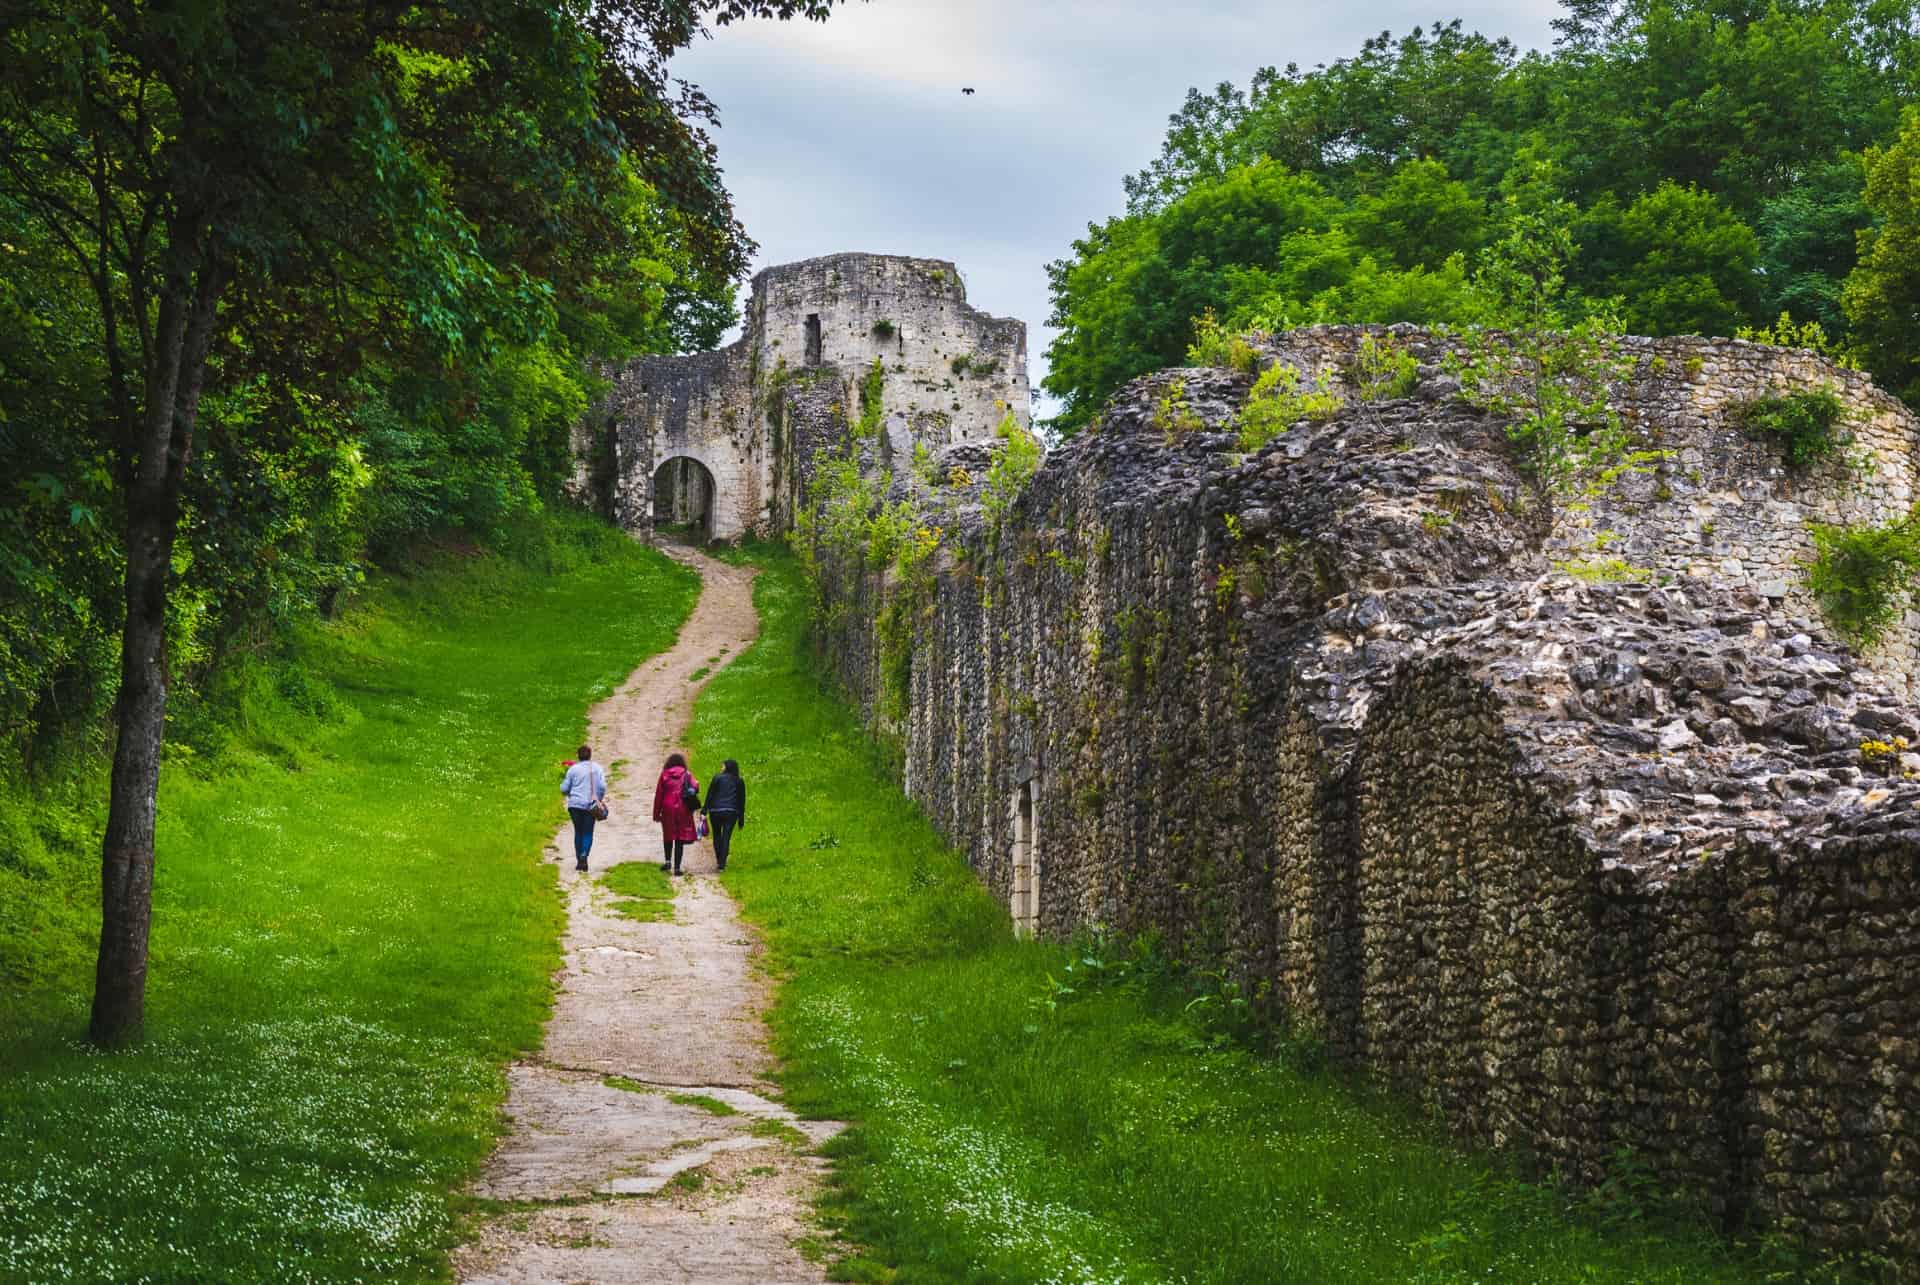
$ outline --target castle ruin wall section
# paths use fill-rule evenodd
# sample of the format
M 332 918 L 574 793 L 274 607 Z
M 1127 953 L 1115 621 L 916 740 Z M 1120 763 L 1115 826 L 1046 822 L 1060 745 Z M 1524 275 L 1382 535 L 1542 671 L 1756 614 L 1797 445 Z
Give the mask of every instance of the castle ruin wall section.
M 1753 588 L 1794 614 L 1811 615 L 1816 607 L 1803 588 L 1805 567 L 1815 552 L 1809 525 L 1883 524 L 1906 517 L 1920 497 L 1920 419 L 1862 372 L 1841 367 L 1811 351 L 1730 339 L 1635 337 L 1624 340 L 1623 354 L 1633 359 L 1633 375 L 1610 399 L 1626 424 L 1665 457 L 1644 471 L 1629 474 L 1586 507 L 1562 506 L 1544 550 L 1550 559 L 1578 568 L 1617 561 L 1659 577 L 1687 576 Z M 1740 428 L 1739 409 L 1758 398 L 1825 389 L 1833 391 L 1849 410 L 1842 431 L 1852 439 L 1845 449 L 1805 470 L 1788 467 L 1777 443 L 1757 439 Z M 1393 339 L 1427 363 L 1440 364 L 1458 345 L 1414 327 L 1326 326 L 1287 332 L 1265 344 L 1269 357 L 1336 384 L 1353 365 L 1363 339 Z M 1909 697 L 1920 693 L 1920 615 L 1912 611 L 1866 658 L 1873 667 Z
M 845 435 L 859 419 L 869 372 L 880 362 L 882 407 L 874 442 L 860 445 L 883 470 L 904 474 L 919 447 L 931 452 L 962 441 L 988 439 L 1007 413 L 1026 426 L 1030 416 L 1024 324 L 971 308 L 957 267 L 944 260 L 849 253 L 767 268 L 752 279 L 740 340 L 716 353 L 640 357 L 608 373 L 612 388 L 575 432 L 576 474 L 572 489 L 638 535 L 653 531 L 655 471 L 670 459 L 696 459 L 714 479 L 714 506 L 706 535 L 719 540 L 789 529 L 815 452 Z
M 1530 505 L 1502 425 L 1459 403 L 1430 345 L 1415 395 L 1295 427 L 1249 455 L 1230 429 L 1252 379 L 1223 371 L 1170 372 L 1129 386 L 1095 427 L 1051 453 L 1000 527 L 986 526 L 977 483 L 914 491 L 922 521 L 947 533 L 908 655 L 891 654 L 875 620 L 899 585 L 851 552 L 817 547 L 830 614 L 815 623 L 817 653 L 875 733 L 897 747 L 904 788 L 1002 901 L 1014 902 L 1017 799 L 1031 799 L 1037 931 L 1059 939 L 1085 927 L 1156 933 L 1172 954 L 1230 977 L 1259 1008 L 1443 1117 L 1463 1138 L 1515 1154 L 1534 1171 L 1600 1182 L 1623 1151 L 1730 1229 L 1758 1220 L 1829 1249 L 1879 1254 L 1920 1280 L 1920 796 L 1908 762 L 1862 755 L 1867 738 L 1920 737 L 1899 646 L 1863 662 L 1830 638 L 1796 595 L 1805 520 L 1892 517 L 1911 483 L 1912 419 L 1876 391 L 1810 356 L 1713 341 L 1659 340 L 1630 404 L 1667 436 L 1679 477 L 1586 515 L 1618 532 L 1608 551 L 1671 574 L 1671 582 L 1606 583 L 1555 569 L 1592 548 L 1591 527 Z M 1837 386 L 1887 496 L 1860 495 L 1856 476 L 1786 477 L 1764 445 L 1729 436 L 1728 406 L 1779 387 Z M 1362 330 L 1276 336 L 1269 357 L 1345 364 Z

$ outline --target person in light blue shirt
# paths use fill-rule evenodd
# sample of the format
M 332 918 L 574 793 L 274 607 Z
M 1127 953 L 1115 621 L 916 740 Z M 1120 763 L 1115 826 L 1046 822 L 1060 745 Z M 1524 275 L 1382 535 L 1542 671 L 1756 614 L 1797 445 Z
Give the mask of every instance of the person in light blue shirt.
M 584 744 L 578 748 L 578 760 L 567 767 L 560 786 L 573 827 L 577 871 L 586 871 L 596 820 L 604 815 L 604 803 L 607 793 L 607 780 L 603 769 L 592 761 L 591 747 Z

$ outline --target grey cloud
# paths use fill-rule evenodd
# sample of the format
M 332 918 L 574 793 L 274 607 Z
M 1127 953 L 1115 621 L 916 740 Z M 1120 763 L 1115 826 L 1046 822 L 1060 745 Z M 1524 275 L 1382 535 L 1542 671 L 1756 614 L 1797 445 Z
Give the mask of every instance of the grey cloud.
M 1339 7 L 1233 3 L 1178 5 L 1141 2 L 1033 4 L 999 0 L 939 4 L 931 0 L 882 0 L 844 6 L 825 24 L 750 23 L 724 30 L 676 60 L 675 72 L 700 84 L 721 108 L 720 156 L 742 217 L 761 247 L 756 267 L 850 249 L 953 258 L 964 272 L 975 305 L 1028 321 L 1036 382 L 1045 370 L 1046 262 L 1062 256 L 1085 227 L 1122 209 L 1122 177 L 1148 163 L 1189 87 L 1245 82 L 1261 65 L 1314 64 L 1350 55 L 1372 34 L 1432 22 L 1432 12 L 1410 3 Z M 1545 46 L 1557 6 L 1542 0 L 1512 0 L 1460 9 L 1467 26 L 1530 47 Z

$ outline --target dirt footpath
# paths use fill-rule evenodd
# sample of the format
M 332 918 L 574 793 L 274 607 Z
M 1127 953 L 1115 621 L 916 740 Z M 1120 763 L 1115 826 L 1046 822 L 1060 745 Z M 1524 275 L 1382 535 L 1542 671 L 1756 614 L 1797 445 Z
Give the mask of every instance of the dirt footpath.
M 653 785 L 665 756 L 679 745 L 704 679 L 740 654 L 757 633 L 750 573 L 685 550 L 673 554 L 700 570 L 705 588 L 673 649 L 648 661 L 590 715 L 596 759 L 618 768 L 611 789 L 611 819 L 599 826 L 587 874 L 574 871 L 570 826 L 563 825 L 549 853 L 568 896 L 569 920 L 558 997 L 540 1058 L 510 1067 L 510 1129 L 472 1193 L 496 1204 L 453 1260 L 457 1278 L 470 1282 L 818 1282 L 825 1277 L 795 1246 L 813 1231 L 805 1219 L 825 1163 L 811 1153 L 840 1126 L 797 1120 L 772 1098 L 764 1024 L 768 984 L 754 971 L 755 942 L 717 881 L 709 844 L 689 847 L 670 923 L 641 923 L 616 915 L 596 878 L 613 863 L 660 860 L 659 830 L 650 820 Z M 737 860 L 753 860 L 752 830 L 735 843 Z M 694 764 L 703 782 L 717 765 Z

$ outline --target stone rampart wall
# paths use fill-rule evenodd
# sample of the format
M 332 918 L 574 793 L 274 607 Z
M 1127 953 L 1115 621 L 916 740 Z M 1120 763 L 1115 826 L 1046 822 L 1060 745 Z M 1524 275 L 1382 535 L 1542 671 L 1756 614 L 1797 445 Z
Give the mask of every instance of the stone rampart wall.
M 1836 1249 L 1869 1249 L 1920 1275 L 1920 795 L 1899 761 L 1862 756 L 1863 739 L 1920 735 L 1912 707 L 1746 567 L 1662 584 L 1596 584 L 1553 572 L 1569 526 L 1529 505 L 1502 428 L 1450 398 L 1447 378 L 1430 368 L 1414 396 L 1298 426 L 1249 457 L 1226 429 L 1252 381 L 1224 372 L 1177 372 L 1141 381 L 1118 397 L 1099 426 L 1052 454 L 999 531 L 983 525 L 977 486 L 916 492 L 924 521 L 944 532 L 939 576 L 918 606 L 904 702 L 889 694 L 890 656 L 873 623 L 897 583 L 826 547 L 818 649 L 877 732 L 899 744 L 905 788 L 1002 898 L 1011 901 L 1021 799 L 1032 800 L 1038 931 L 1059 938 L 1087 925 L 1158 933 L 1182 958 L 1227 969 L 1276 1017 L 1319 1033 L 1339 1056 L 1441 1112 L 1461 1134 L 1582 1181 L 1597 1180 L 1626 1147 L 1674 1190 L 1696 1195 L 1728 1226 L 1755 1218 Z M 1662 341 L 1672 366 L 1727 353 L 1732 392 L 1687 382 L 1639 403 L 1706 463 L 1719 430 L 1690 408 L 1786 378 L 1802 359 L 1707 342 Z M 1788 548 L 1804 509 L 1750 504 L 1743 547 Z M 1848 495 L 1763 473 L 1772 502 L 1846 510 Z M 1651 495 L 1595 520 L 1673 522 L 1700 498 Z M 1802 376 L 1832 382 L 1905 434 L 1911 422 L 1830 369 Z M 1742 494 L 1737 468 L 1719 458 L 1703 495 Z M 1198 429 L 1170 431 L 1160 410 L 1175 386 Z M 1897 433 L 1867 443 L 1904 476 Z M 1651 536 L 1627 557 L 1670 557 Z M 1451 496 L 1446 524 L 1424 517 Z
M 1630 337 L 1624 349 L 1636 362 L 1634 378 L 1612 399 L 1626 422 L 1668 457 L 1648 472 L 1629 475 L 1591 508 L 1561 510 L 1545 547 L 1554 558 L 1575 564 L 1617 559 L 1660 575 L 1693 577 L 1754 588 L 1797 614 L 1814 610 L 1801 587 L 1804 565 L 1814 554 L 1808 524 L 1885 523 L 1905 516 L 1920 497 L 1920 419 L 1861 372 L 1844 369 L 1809 351 L 1727 339 Z M 1737 410 L 1757 398 L 1824 388 L 1837 393 L 1852 412 L 1843 430 L 1854 440 L 1842 453 L 1805 471 L 1787 468 L 1777 443 L 1757 440 L 1739 428 Z M 1328 326 L 1289 332 L 1270 343 L 1271 357 L 1337 382 L 1352 364 L 1363 336 L 1396 336 L 1423 360 L 1437 363 L 1453 345 L 1412 327 Z M 1867 659 L 1909 697 L 1920 679 L 1920 614 L 1913 613 Z

